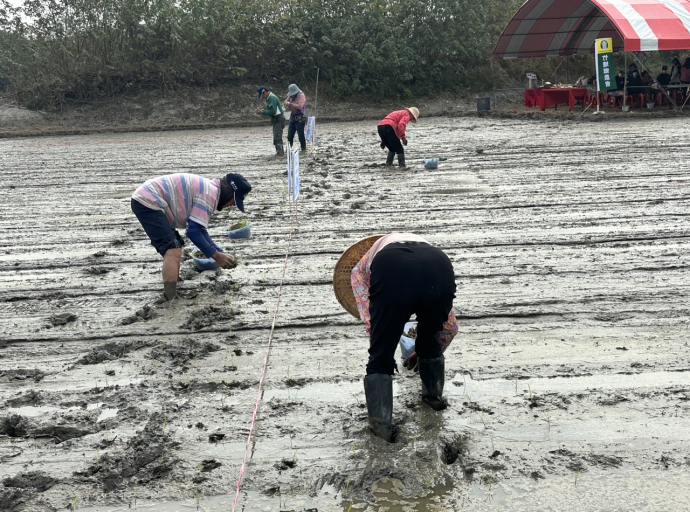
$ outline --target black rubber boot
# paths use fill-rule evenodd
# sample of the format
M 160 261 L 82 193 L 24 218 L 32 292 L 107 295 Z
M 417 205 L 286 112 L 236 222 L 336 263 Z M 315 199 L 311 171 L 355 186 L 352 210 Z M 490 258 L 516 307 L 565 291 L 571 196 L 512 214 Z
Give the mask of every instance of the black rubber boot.
M 397 156 L 399 166 L 404 168 L 405 166 L 406 168 L 405 157 L 404 153 L 398 153 Z
M 386 165 L 388 166 L 392 166 L 395 155 L 395 153 L 391 151 L 389 151 L 387 155 Z
M 388 442 L 391 442 L 393 433 L 392 422 L 393 391 L 392 384 L 392 376 L 383 374 L 367 375 L 364 379 L 364 385 L 368 414 L 368 419 L 370 428 L 374 434 Z
M 447 405 L 443 397 L 443 392 L 445 376 L 445 360 L 442 354 L 439 358 L 427 359 L 418 358 L 419 372 L 422 383 L 422 399 L 437 411 L 444 409 Z
M 276 149 L 276 155 L 278 156 L 282 156 L 286 153 L 284 153 L 283 144 L 281 143 L 275 145 Z

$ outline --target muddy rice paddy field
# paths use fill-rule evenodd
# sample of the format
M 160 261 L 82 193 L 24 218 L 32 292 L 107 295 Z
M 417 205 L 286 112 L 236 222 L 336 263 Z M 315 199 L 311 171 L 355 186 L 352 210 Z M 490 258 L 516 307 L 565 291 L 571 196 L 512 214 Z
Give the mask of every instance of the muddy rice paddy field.
M 0 140 L 0 511 L 231 510 L 269 341 L 272 345 L 237 511 L 434 511 L 688 510 L 690 506 L 690 362 L 689 358 L 690 170 L 687 161 L 688 127 L 684 119 L 622 119 L 586 122 L 424 117 L 408 130 L 407 169 L 384 168 L 373 121 L 320 125 L 316 147 L 301 159 L 302 191 L 296 206 L 286 199 L 284 161 L 267 158 L 272 151 L 269 127 Z M 362 326 L 339 307 L 330 286 L 333 266 L 344 249 L 366 235 L 402 230 L 421 234 L 448 254 L 455 267 L 460 332 L 446 354 L 447 411 L 435 412 L 421 404 L 419 376 L 402 368 L 395 379 L 394 420 L 398 428 L 396 443 L 388 444 L 368 434 L 362 381 L 368 346 Z M 231 241 L 224 230 L 242 216 L 237 210 L 214 215 L 210 235 L 241 259 L 236 270 L 196 272 L 191 259 L 183 261 L 181 292 L 173 303 L 159 305 L 161 262 L 128 206 L 132 191 L 147 178 L 178 171 L 216 177 L 231 171 L 243 173 L 255 188 L 245 201 L 252 238 Z M 424 170 L 423 157 L 440 157 L 439 169 Z

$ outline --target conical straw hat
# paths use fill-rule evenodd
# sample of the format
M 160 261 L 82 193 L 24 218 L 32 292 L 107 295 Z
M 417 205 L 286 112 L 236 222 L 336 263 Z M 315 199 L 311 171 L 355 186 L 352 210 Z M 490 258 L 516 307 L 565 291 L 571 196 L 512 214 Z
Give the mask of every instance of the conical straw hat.
M 360 318 L 351 284 L 351 272 L 354 267 L 377 240 L 384 235 L 375 235 L 363 239 L 350 246 L 341 256 L 334 268 L 333 281 L 333 285 L 336 298 L 346 311 L 358 319 Z

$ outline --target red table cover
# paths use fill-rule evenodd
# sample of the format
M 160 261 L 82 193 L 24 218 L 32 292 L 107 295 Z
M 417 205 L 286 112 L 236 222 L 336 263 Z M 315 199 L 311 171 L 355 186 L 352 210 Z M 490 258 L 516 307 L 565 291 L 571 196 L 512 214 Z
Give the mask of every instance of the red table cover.
M 525 96 L 524 101 L 526 107 L 530 107 L 539 106 L 541 103 L 541 90 L 544 88 L 532 88 L 528 89 L 525 89 Z
M 584 100 L 588 92 L 586 88 L 546 88 L 541 90 L 541 111 L 550 106 L 556 106 L 560 104 L 567 104 L 570 110 L 573 109 L 577 100 Z

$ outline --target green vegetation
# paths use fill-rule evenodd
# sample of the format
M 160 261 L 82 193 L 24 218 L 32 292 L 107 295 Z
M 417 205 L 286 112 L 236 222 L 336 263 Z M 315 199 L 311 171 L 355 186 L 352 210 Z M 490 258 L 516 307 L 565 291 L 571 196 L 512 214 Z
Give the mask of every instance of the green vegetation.
M 580 76 L 589 77 L 595 72 L 590 54 L 565 58 L 521 59 L 490 62 L 489 57 L 505 25 L 519 7 L 523 0 L 377 0 L 175 0 L 26 0 L 17 8 L 7 0 L 0 0 L 0 89 L 28 108 L 56 109 L 70 103 L 90 101 L 154 88 L 164 94 L 181 87 L 206 87 L 284 83 L 313 84 L 319 69 L 319 80 L 332 97 L 365 97 L 369 100 L 431 96 L 444 92 L 484 92 L 496 87 L 523 87 L 526 71 L 534 72 L 544 81 L 572 83 Z M 618 70 L 624 66 L 621 54 L 616 56 Z M 669 60 L 650 55 L 650 62 Z
M 244 228 L 248 225 L 248 221 L 247 218 L 242 218 L 237 222 L 233 224 L 229 227 L 229 231 L 232 231 Z
M 372 99 L 390 97 L 404 98 L 467 89 L 485 90 L 492 85 L 488 58 L 504 25 L 520 4 L 520 0 L 490 0 L 482 3 L 469 0 L 383 0 L 372 2 L 361 0 L 99 0 L 27 0 L 17 9 L 6 0 L 0 0 L 0 83 L 23 104 L 35 108 L 58 108 L 66 103 L 92 100 L 147 88 L 159 88 L 163 94 L 179 86 L 204 86 L 281 82 L 314 83 L 318 67 L 321 79 L 337 96 L 366 95 Z

